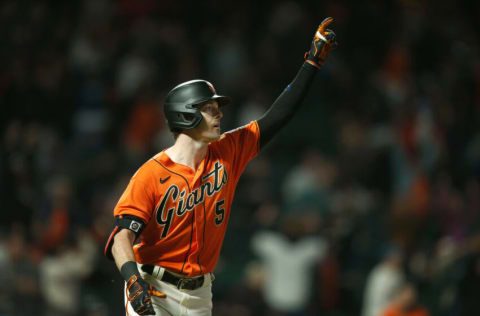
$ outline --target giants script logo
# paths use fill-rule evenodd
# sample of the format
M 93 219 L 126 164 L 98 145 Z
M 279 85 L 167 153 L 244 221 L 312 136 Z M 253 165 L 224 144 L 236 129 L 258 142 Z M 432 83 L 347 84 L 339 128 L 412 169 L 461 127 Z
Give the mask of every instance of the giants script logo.
M 202 185 L 186 195 L 186 187 L 181 192 L 178 186 L 174 184 L 167 189 L 156 211 L 156 220 L 158 224 L 164 226 L 161 237 L 162 238 L 166 237 L 172 222 L 174 212 L 178 216 L 183 216 L 188 211 L 192 211 L 196 206 L 204 201 L 206 194 L 209 198 L 221 190 L 221 188 L 228 182 L 228 176 L 224 166 L 217 161 L 214 166 L 213 170 L 211 171 L 202 178 Z M 173 206 L 165 211 L 167 204 Z M 213 184 L 207 180 L 213 177 Z M 223 168 L 223 173 L 221 177 L 220 172 Z

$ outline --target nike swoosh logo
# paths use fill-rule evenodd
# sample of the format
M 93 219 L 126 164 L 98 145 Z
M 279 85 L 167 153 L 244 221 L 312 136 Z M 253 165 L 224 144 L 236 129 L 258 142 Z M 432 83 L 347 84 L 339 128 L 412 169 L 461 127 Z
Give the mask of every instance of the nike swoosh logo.
M 169 176 L 163 179 L 161 177 L 159 180 L 161 184 L 162 184 L 169 180 L 171 176 Z

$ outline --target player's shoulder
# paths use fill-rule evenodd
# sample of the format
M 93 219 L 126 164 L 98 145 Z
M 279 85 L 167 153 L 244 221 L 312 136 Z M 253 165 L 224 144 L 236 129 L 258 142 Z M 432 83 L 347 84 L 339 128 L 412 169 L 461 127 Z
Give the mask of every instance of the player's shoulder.
M 257 121 L 251 121 L 251 122 L 236 128 L 228 131 L 222 134 L 222 136 L 229 137 L 227 136 L 246 131 L 255 131 L 258 129 L 258 125 Z
M 213 142 L 212 145 L 220 144 L 223 142 L 230 141 L 234 139 L 240 135 L 246 132 L 252 132 L 256 133 L 259 130 L 257 121 L 253 121 L 249 123 L 231 130 L 224 132 L 217 141 Z

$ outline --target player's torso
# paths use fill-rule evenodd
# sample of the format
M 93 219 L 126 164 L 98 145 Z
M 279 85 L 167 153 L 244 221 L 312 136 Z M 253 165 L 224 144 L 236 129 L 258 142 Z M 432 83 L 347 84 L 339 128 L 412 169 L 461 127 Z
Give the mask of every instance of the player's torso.
M 158 264 L 184 274 L 191 275 L 196 275 L 210 272 L 215 265 L 219 254 L 226 228 L 235 185 L 234 180 L 229 178 L 231 168 L 228 161 L 224 161 L 213 151 L 209 149 L 205 158 L 195 171 L 184 165 L 174 163 L 163 152 L 153 158 L 153 162 L 158 165 L 153 175 L 159 179 L 155 183 L 155 208 L 152 213 L 152 217 L 142 234 L 142 241 L 135 249 L 139 262 Z

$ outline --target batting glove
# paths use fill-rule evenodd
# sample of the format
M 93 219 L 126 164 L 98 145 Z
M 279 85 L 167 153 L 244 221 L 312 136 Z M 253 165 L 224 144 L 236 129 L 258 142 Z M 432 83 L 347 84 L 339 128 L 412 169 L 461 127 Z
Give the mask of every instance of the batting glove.
M 329 24 L 333 22 L 333 18 L 329 17 L 324 19 L 318 28 L 313 39 L 310 50 L 305 53 L 305 61 L 319 69 L 323 66 L 323 64 L 327 57 L 330 51 L 337 47 L 336 34 L 331 30 L 326 28 Z
M 128 299 L 136 313 L 140 315 L 156 315 L 152 305 L 151 298 L 152 295 L 163 298 L 167 297 L 166 295 L 156 290 L 148 283 L 140 277 L 134 274 L 128 279 L 127 283 Z

